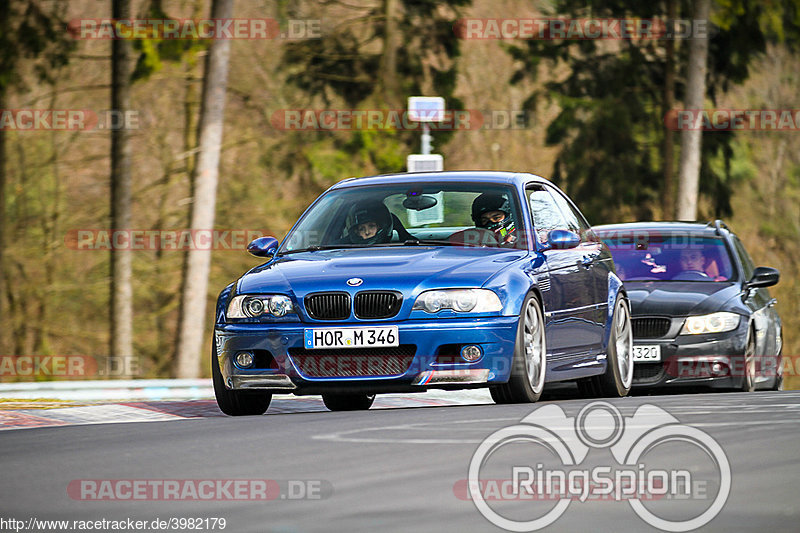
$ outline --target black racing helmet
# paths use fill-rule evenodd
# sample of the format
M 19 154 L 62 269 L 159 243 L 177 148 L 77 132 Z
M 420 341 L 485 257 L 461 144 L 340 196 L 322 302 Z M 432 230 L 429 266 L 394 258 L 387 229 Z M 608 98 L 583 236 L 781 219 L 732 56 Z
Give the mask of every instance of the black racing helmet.
M 511 210 L 508 199 L 504 195 L 491 193 L 483 193 L 473 201 L 471 213 L 472 219 L 477 228 L 483 228 L 497 233 L 502 243 L 508 238 L 509 234 L 513 235 L 515 231 L 515 226 L 513 220 L 510 215 Z M 491 223 L 484 224 L 481 219 L 482 215 L 492 211 L 501 211 L 505 216 L 504 220 L 496 223 Z
M 357 204 L 353 210 L 353 221 L 348 232 L 352 243 L 359 244 L 367 244 L 386 243 L 390 241 L 393 233 L 393 222 L 391 214 L 387 207 L 381 201 L 367 201 Z M 377 233 L 371 237 L 363 240 L 357 232 L 358 225 L 374 221 L 378 227 Z

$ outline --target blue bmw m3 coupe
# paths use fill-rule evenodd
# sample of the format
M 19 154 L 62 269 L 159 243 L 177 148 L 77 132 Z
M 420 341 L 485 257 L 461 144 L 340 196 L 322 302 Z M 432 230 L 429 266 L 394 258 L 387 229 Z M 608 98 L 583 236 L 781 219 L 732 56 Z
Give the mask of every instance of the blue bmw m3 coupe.
M 462 171 L 387 175 L 343 180 L 322 194 L 304 213 L 281 243 L 273 237 L 256 238 L 248 247 L 249 252 L 266 260 L 223 289 L 217 301 L 211 365 L 216 396 L 221 411 L 232 416 L 264 414 L 274 394 L 320 394 L 330 410 L 369 409 L 377 393 L 488 387 L 496 403 L 535 402 L 548 382 L 577 381 L 584 394 L 622 397 L 630 391 L 633 373 L 632 333 L 629 303 L 607 247 L 597 238 L 574 203 L 546 179 L 526 173 Z

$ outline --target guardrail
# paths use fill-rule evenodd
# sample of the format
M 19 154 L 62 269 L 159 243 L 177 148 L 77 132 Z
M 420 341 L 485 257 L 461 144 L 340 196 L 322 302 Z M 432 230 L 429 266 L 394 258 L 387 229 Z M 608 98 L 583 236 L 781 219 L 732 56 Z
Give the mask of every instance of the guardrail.
M 50 399 L 76 401 L 106 401 L 214 399 L 214 394 L 211 379 L 143 379 L 139 380 L 94 380 L 0 383 L 0 399 Z

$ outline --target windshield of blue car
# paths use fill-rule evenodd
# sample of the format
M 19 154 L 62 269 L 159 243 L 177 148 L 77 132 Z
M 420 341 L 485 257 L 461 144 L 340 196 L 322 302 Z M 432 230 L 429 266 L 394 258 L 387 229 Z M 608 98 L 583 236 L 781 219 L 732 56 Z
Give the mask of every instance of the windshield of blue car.
M 659 281 L 724 282 L 735 280 L 735 272 L 729 252 L 722 238 L 685 234 L 657 234 L 638 231 L 625 234 L 600 235 L 612 252 L 617 274 L 624 281 Z
M 479 183 L 396 183 L 398 184 L 338 188 L 325 193 L 304 215 L 282 244 L 279 255 L 323 249 L 428 245 L 506 248 L 523 248 L 520 210 L 513 189 L 503 185 Z

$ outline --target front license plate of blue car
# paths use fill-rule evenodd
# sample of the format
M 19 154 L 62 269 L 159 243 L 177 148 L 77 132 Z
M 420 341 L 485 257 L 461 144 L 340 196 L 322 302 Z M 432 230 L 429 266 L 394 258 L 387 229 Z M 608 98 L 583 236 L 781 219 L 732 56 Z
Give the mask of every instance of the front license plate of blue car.
M 661 361 L 660 345 L 634 345 L 633 358 L 634 362 L 657 362 Z
M 386 326 L 384 327 L 331 328 L 309 329 L 304 330 L 305 349 L 315 349 L 379 347 L 395 347 L 399 346 L 398 326 Z

